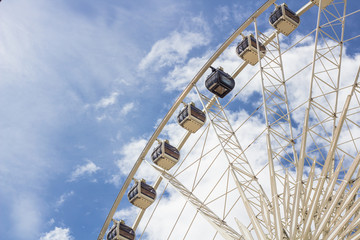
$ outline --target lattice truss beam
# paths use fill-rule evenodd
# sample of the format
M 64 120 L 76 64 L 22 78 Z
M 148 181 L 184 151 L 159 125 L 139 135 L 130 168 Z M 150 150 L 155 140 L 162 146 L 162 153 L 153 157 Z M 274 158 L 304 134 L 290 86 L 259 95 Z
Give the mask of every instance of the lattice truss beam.
M 296 165 L 297 159 L 290 112 L 288 101 L 287 92 L 280 47 L 278 34 L 272 41 L 265 35 L 259 32 L 258 37 L 261 42 L 270 42 L 266 47 L 267 53 L 260 61 L 260 74 L 261 78 L 263 95 L 264 99 L 263 103 L 266 119 L 267 130 L 271 138 L 271 143 L 272 159 L 276 160 L 278 164 L 282 166 L 281 175 L 283 175 L 285 169 L 289 169 L 294 170 Z
M 339 163 L 340 157 L 338 147 L 343 143 L 339 142 L 339 136 L 335 137 L 335 131 L 339 128 L 338 124 L 339 118 L 339 108 L 340 80 L 344 34 L 344 29 L 346 9 L 346 1 L 337 1 L 327 8 L 318 10 L 318 15 L 313 59 L 308 104 L 306 111 L 303 129 L 301 147 L 297 169 L 297 176 L 294 200 L 294 207 L 292 211 L 292 216 L 291 235 L 299 237 L 319 236 L 323 228 L 317 228 L 321 214 L 317 214 L 319 201 L 326 196 L 326 192 L 323 187 L 329 185 L 329 180 L 324 181 L 317 179 L 308 180 L 308 184 L 318 183 L 317 191 L 313 191 L 309 189 L 305 189 L 303 183 L 304 166 L 308 167 L 312 166 L 312 171 L 321 170 L 325 173 L 325 177 L 329 178 L 333 176 L 335 165 Z M 344 174 L 336 176 L 341 179 Z M 330 169 L 326 169 L 327 163 Z M 329 176 L 326 174 L 330 170 Z
M 260 78 L 262 85 L 263 104 L 266 128 L 266 137 L 268 157 L 268 162 L 271 190 L 271 196 L 273 208 L 276 237 L 278 239 L 288 238 L 290 230 L 290 211 L 291 207 L 290 196 L 292 195 L 290 189 L 293 189 L 293 178 L 290 182 L 288 171 L 294 171 L 297 161 L 297 154 L 295 148 L 295 142 L 294 140 L 286 87 L 279 38 L 277 33 L 276 38 L 270 39 L 265 35 L 260 33 L 257 29 L 257 24 L 254 20 L 257 40 L 258 57 L 260 56 L 259 48 L 259 42 L 267 42 L 267 53 L 262 59 L 259 57 Z M 279 208 L 282 202 L 283 208 Z
M 229 170 L 236 185 L 251 222 L 249 229 L 254 230 L 254 231 L 258 238 L 263 239 L 274 236 L 274 227 L 269 219 L 269 211 L 271 211 L 271 205 L 258 181 L 254 172 L 249 163 L 243 150 L 229 121 L 223 108 L 217 98 L 213 98 L 211 99 L 202 94 L 197 90 L 199 96 L 213 128 L 222 148 L 229 166 Z M 258 202 L 260 198 L 262 202 Z
M 315 155 L 319 164 L 325 160 L 336 123 L 339 113 L 338 111 L 341 67 L 344 36 L 344 29 L 346 9 L 346 1 L 339 1 L 324 9 L 319 9 L 318 23 L 316 31 L 315 42 L 314 56 L 312 68 L 311 83 L 309 97 L 309 116 L 307 133 L 309 141 L 307 145 L 307 158 L 306 160 L 310 166 Z

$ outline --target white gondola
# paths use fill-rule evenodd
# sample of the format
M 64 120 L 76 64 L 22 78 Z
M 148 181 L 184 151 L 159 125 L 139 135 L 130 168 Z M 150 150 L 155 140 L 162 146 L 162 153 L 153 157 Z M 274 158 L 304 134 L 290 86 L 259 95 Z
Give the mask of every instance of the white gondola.
M 325 8 L 333 2 L 333 0 L 322 0 L 321 3 L 321 8 Z M 310 0 L 310 1 L 318 6 L 319 6 L 320 2 L 320 0 Z
M 242 41 L 237 44 L 236 51 L 237 55 L 245 61 L 252 65 L 255 65 L 258 61 L 258 57 L 257 44 L 256 40 L 252 34 L 249 35 L 244 37 Z M 260 42 L 259 41 L 260 53 L 260 58 L 264 57 L 266 53 L 266 49 L 264 45 Z
M 271 25 L 282 33 L 287 36 L 298 27 L 300 23 L 300 19 L 298 15 L 296 13 L 289 9 L 285 3 L 282 4 L 277 6 L 276 6 L 275 10 L 272 12 L 269 18 L 269 21 Z
M 187 130 L 192 133 L 194 133 L 203 126 L 206 120 L 206 116 L 204 112 L 199 109 L 195 107 L 195 104 L 191 102 L 191 103 L 185 105 L 185 106 L 180 112 L 177 117 L 177 120 L 180 126 L 181 126 Z
M 148 207 L 155 201 L 156 197 L 156 190 L 151 186 L 147 184 L 146 183 L 144 179 L 140 180 L 135 180 L 135 183 L 131 188 L 128 193 L 128 199 L 130 203 L 142 209 L 146 209 Z
M 216 95 L 221 98 L 225 97 L 234 87 L 235 86 L 235 82 L 233 78 L 228 74 L 224 72 L 222 67 L 220 67 L 216 69 L 212 67 L 209 67 L 212 69 L 212 73 L 208 76 L 205 82 L 205 85 L 208 90 Z
M 114 221 L 114 224 L 109 231 L 106 238 L 108 240 L 134 240 L 135 238 L 135 233 L 131 227 L 127 226 L 123 220 L 119 221 Z
M 161 141 L 159 145 L 155 148 L 151 156 L 153 162 L 157 165 L 166 170 L 168 170 L 172 168 L 178 161 L 180 157 L 180 153 L 179 152 L 176 148 L 169 144 L 168 140 L 163 140 L 165 141 Z

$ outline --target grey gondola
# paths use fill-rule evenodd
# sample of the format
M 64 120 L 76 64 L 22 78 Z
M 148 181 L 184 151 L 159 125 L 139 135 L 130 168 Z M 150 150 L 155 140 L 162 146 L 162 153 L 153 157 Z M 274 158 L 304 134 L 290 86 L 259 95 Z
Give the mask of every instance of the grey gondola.
M 107 235 L 107 240 L 134 240 L 135 238 L 135 233 L 131 227 L 127 226 L 123 220 L 119 221 L 115 221 L 114 224 L 110 230 Z
M 146 183 L 144 179 L 140 180 L 135 180 L 135 183 L 131 188 L 128 193 L 128 199 L 130 203 L 142 209 L 146 209 L 148 207 L 155 201 L 156 197 L 156 190 L 151 186 L 147 184 Z
M 168 140 L 165 140 L 160 142 L 160 144 L 156 147 L 152 153 L 151 157 L 153 162 L 157 165 L 166 170 L 168 170 L 172 168 L 178 161 L 180 157 L 180 153 L 179 152 L 176 148 L 169 144 Z
M 185 106 L 180 112 L 177 117 L 177 120 L 180 126 L 181 126 L 187 130 L 192 133 L 194 133 L 203 126 L 206 120 L 206 116 L 204 112 L 194 106 L 196 105 L 192 102 L 190 103 L 185 105 Z
M 321 1 L 322 5 L 321 3 L 321 8 L 325 8 L 333 2 L 333 0 L 323 0 Z M 310 0 L 310 1 L 318 6 L 319 6 L 320 2 L 320 0 Z
M 242 41 L 237 44 L 236 51 L 237 55 L 245 61 L 252 65 L 255 65 L 258 61 L 258 56 L 257 45 L 256 40 L 252 34 L 248 35 L 249 36 L 244 37 Z M 260 58 L 262 58 L 266 53 L 266 49 L 264 45 L 260 42 L 259 41 L 260 53 Z
M 296 13 L 289 9 L 285 3 L 282 4 L 277 6 L 276 6 L 275 10 L 272 12 L 269 18 L 269 21 L 271 25 L 282 33 L 287 36 L 298 27 L 300 23 L 300 19 L 298 15 Z
M 205 82 L 205 85 L 208 90 L 221 98 L 225 97 L 234 87 L 235 86 L 235 82 L 233 78 L 228 74 L 224 72 L 222 68 L 220 67 L 216 69 L 212 67 L 211 66 L 212 72 L 207 78 Z

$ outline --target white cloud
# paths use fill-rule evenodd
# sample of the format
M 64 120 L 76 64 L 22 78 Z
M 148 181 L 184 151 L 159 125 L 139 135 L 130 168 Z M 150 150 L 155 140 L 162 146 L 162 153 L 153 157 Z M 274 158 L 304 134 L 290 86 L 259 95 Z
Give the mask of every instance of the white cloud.
M 96 103 L 97 104 L 89 105 L 90 104 L 85 105 L 85 109 L 89 109 L 93 106 L 96 111 L 95 112 L 99 114 L 96 118 L 97 121 L 100 122 L 104 120 L 110 120 L 115 121 L 124 116 L 134 109 L 135 105 L 135 102 L 130 102 L 123 104 L 120 103 L 121 99 L 119 99 L 120 94 L 118 93 L 120 92 L 113 92 L 108 96 L 103 98 Z
M 89 176 L 95 173 L 99 170 L 100 170 L 100 167 L 96 166 L 96 164 L 89 160 L 86 161 L 88 162 L 84 165 L 79 166 L 79 164 L 76 168 L 72 173 L 69 180 L 71 183 L 71 181 L 75 181 L 79 178 L 87 175 L 88 176 Z
M 176 31 L 172 32 L 169 36 L 163 39 L 156 42 L 152 47 L 150 51 L 141 61 L 139 65 L 140 70 L 145 70 L 149 69 L 154 70 L 158 70 L 163 67 L 170 66 L 177 64 L 183 63 L 192 49 L 198 47 L 206 45 L 209 43 L 209 35 L 207 27 L 203 20 L 199 17 L 191 19 L 194 26 L 194 29 L 186 26 L 184 31 Z
M 69 228 L 65 228 L 55 227 L 55 229 L 51 231 L 44 234 L 43 235 L 40 239 L 41 240 L 71 240 L 75 239 L 71 236 L 70 231 L 70 229 Z
M 121 209 L 115 212 L 113 219 L 118 220 L 123 220 L 126 222 L 124 223 L 128 225 L 133 222 L 134 222 L 139 211 L 139 208 L 135 207 L 136 206 L 132 206 L 130 207 L 125 209 Z M 126 196 L 125 197 L 126 199 Z
M 170 66 L 174 64 L 178 64 L 184 61 L 192 48 L 203 45 L 203 41 L 206 39 L 202 35 L 198 33 L 188 32 L 187 33 L 173 32 L 170 36 L 155 43 L 151 50 L 145 58 L 141 61 L 140 65 L 140 69 L 145 70 L 150 68 L 152 70 L 157 70 L 161 68 L 166 66 Z
M 115 186 L 119 186 L 123 177 L 127 176 L 135 163 L 137 159 L 147 142 L 147 140 L 143 138 L 139 138 L 141 139 L 133 139 L 127 144 L 123 146 L 118 150 L 114 152 L 115 155 L 119 155 L 120 157 L 115 162 L 116 166 L 118 167 L 119 171 L 115 171 L 118 173 L 112 176 L 108 181 L 109 182 L 115 184 Z M 149 171 L 145 171 L 148 169 L 146 165 L 144 169 L 144 164 L 142 164 L 135 177 L 140 178 L 138 179 L 145 178 L 149 173 Z
M 97 109 L 100 108 L 105 108 L 112 105 L 116 103 L 117 99 L 117 98 L 119 94 L 118 92 L 112 92 L 110 96 L 102 98 L 99 102 L 95 104 L 95 106 Z
M 179 65 L 175 66 L 173 70 L 167 74 L 167 76 L 162 79 L 162 81 L 165 85 L 165 91 L 183 90 L 195 75 L 197 72 L 205 63 L 210 56 L 210 54 L 206 54 L 206 55 L 202 57 L 192 58 L 187 62 L 183 65 Z
M 122 115 L 126 115 L 135 107 L 135 103 L 133 102 L 131 102 L 126 104 L 122 107 L 121 112 Z
M 144 221 L 140 222 L 138 233 L 141 233 L 146 228 L 145 239 L 152 239 L 156 240 L 167 239 L 183 239 L 186 233 L 187 235 L 186 239 L 212 239 L 216 231 L 199 213 L 193 223 L 192 227 L 188 233 L 186 232 L 196 213 L 196 209 L 189 203 L 184 207 L 186 201 L 182 196 L 169 187 L 168 196 L 164 196 L 153 215 L 151 216 L 151 220 L 147 226 L 146 225 L 148 219 L 152 213 L 155 204 L 153 204 L 144 216 Z M 177 226 L 173 229 L 172 228 L 177 220 Z M 220 237 L 214 239 L 224 239 Z M 180 215 L 179 219 L 176 218 Z

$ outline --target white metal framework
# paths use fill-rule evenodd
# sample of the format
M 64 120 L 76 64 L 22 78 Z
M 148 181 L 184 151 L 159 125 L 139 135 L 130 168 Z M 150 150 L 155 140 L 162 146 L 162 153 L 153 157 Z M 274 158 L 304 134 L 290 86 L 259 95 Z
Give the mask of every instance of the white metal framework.
M 360 66 L 356 61 L 344 63 L 345 45 L 359 39 L 359 27 L 346 30 L 346 20 L 357 15 L 360 10 L 347 8 L 351 0 L 327 0 L 309 1 L 295 13 L 300 17 L 312 17 L 315 29 L 306 35 L 300 33 L 292 44 L 284 44 L 282 39 L 286 38 L 279 29 L 263 29 L 258 20 L 267 18 L 277 0 L 268 0 L 229 37 L 199 71 L 180 95 L 159 125 L 138 158 L 123 185 L 98 236 L 98 240 L 102 240 L 109 228 L 114 215 L 140 166 L 144 165 L 158 173 L 158 179 L 147 179 L 157 191 L 157 199 L 148 209 L 138 209 L 132 225 L 138 239 L 201 239 L 261 239 L 359 239 L 360 235 L 360 190 L 359 170 L 360 156 L 360 84 L 359 80 Z M 151 150 L 159 136 L 165 136 L 164 127 L 176 121 L 173 116 L 180 110 L 182 102 L 193 102 L 207 114 L 207 122 L 195 133 L 185 132 L 177 147 L 181 154 L 181 159 L 173 168 L 165 170 L 150 161 Z M 256 40 L 258 61 L 254 67 L 239 58 L 239 64 L 231 75 L 238 85 L 225 99 L 219 99 L 202 86 L 209 66 L 221 64 L 221 54 L 234 48 L 233 42 L 245 31 L 252 33 Z M 182 196 L 183 200 L 177 204 L 173 215 L 164 206 L 175 200 L 172 196 Z M 303 43 L 310 43 L 311 57 L 300 51 L 307 51 Z M 266 55 L 260 52 L 260 42 L 266 47 Z M 166 226 L 158 226 L 162 218 L 166 218 Z M 317 9 L 315 17 L 309 9 Z M 152 228 L 158 230 L 154 235 Z M 247 96 L 250 92 L 255 96 Z

